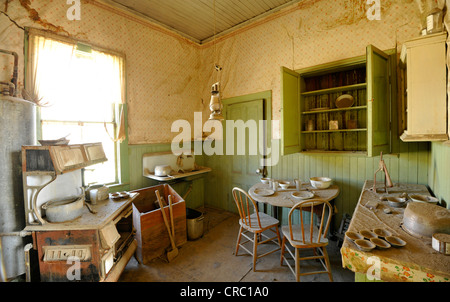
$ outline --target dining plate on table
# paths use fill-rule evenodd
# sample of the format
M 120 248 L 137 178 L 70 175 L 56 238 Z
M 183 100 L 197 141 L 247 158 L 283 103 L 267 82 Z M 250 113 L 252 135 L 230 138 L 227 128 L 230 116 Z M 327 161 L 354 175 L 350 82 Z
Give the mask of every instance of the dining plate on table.
M 314 194 L 310 192 L 306 191 L 296 191 L 298 192 L 294 192 L 291 194 L 294 198 L 302 200 L 306 199 L 310 199 L 310 198 L 314 197 Z
M 270 196 L 274 194 L 275 192 L 274 190 L 261 188 L 258 188 L 254 190 L 254 193 L 259 196 Z

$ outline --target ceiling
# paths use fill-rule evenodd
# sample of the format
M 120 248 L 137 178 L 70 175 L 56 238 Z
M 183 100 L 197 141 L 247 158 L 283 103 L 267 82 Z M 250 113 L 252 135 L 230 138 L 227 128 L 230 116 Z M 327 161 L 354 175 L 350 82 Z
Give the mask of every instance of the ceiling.
M 283 8 L 302 0 L 102 0 L 104 2 L 127 11 L 138 16 L 148 19 L 164 27 L 176 32 L 193 41 L 200 44 L 207 42 L 218 36 L 228 33 L 249 23 L 255 20 L 266 16 Z

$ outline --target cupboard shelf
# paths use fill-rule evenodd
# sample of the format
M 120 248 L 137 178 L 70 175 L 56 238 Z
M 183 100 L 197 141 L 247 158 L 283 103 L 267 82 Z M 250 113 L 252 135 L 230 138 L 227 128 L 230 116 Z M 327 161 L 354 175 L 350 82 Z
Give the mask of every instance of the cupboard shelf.
M 301 93 L 302 96 L 310 96 L 327 94 L 336 93 L 344 91 L 349 91 L 361 89 L 365 89 L 367 87 L 367 83 L 361 83 L 359 84 L 350 85 L 344 86 L 336 87 L 325 89 L 310 91 Z
M 302 131 L 300 132 L 306 134 L 317 133 L 329 133 L 346 132 L 362 132 L 367 131 L 367 128 L 360 128 L 356 129 L 346 129 L 328 130 L 322 130 L 306 131 Z
M 330 109 L 318 110 L 311 110 L 303 112 L 302 111 L 302 115 L 316 114 L 334 112 L 346 111 L 359 110 L 365 110 L 367 109 L 367 105 L 363 105 L 365 106 L 359 106 L 343 108 Z
M 395 87 L 391 87 L 391 75 L 395 71 L 396 53 L 395 49 L 384 52 L 369 44 L 366 49 L 366 55 L 306 68 L 295 71 L 282 66 L 281 100 L 281 154 L 285 155 L 313 150 L 319 150 L 325 152 L 351 153 L 355 152 L 364 153 L 369 157 L 390 153 L 390 110 L 392 94 L 396 91 Z M 343 94 L 349 94 L 353 96 L 354 102 L 352 107 L 336 108 L 335 101 Z

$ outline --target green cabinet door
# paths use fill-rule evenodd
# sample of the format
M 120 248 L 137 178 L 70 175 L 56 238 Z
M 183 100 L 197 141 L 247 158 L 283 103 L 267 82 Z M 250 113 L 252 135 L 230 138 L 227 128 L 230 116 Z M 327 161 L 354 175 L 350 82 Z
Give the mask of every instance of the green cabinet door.
M 280 123 L 281 141 L 281 155 L 286 155 L 301 152 L 300 133 L 301 129 L 300 100 L 300 75 L 296 72 L 282 66 L 281 71 L 281 119 Z
M 391 117 L 390 106 L 390 82 L 389 84 L 390 68 L 389 55 L 371 45 L 367 46 L 367 96 L 368 114 L 367 118 L 368 122 L 367 129 L 367 151 L 369 157 L 378 155 L 382 152 L 385 153 L 390 153 L 390 123 Z

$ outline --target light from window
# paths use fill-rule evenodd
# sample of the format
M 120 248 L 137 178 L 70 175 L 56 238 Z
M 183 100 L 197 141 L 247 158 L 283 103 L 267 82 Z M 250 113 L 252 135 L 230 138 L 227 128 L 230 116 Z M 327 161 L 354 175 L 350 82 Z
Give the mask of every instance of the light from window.
M 98 183 L 114 183 L 118 181 L 117 168 L 117 144 L 114 139 L 117 133 L 118 117 L 117 110 L 122 102 L 122 61 L 120 57 L 93 50 L 89 53 L 76 51 L 76 45 L 72 45 L 46 38 L 36 36 L 34 42 L 36 74 L 36 89 L 45 102 L 49 102 L 51 106 L 41 108 L 42 139 L 52 140 L 68 135 L 71 144 L 102 142 L 108 162 L 85 168 L 85 184 Z

